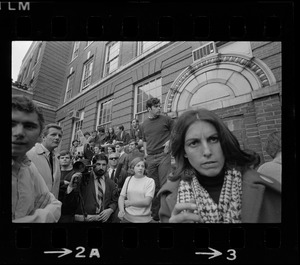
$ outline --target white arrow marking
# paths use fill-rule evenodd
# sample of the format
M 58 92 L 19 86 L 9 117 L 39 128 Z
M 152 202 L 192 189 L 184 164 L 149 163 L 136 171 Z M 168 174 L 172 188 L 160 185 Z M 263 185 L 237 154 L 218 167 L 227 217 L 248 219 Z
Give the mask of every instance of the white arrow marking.
M 71 250 L 64 248 L 63 247 L 63 251 L 44 251 L 45 254 L 50 254 L 63 253 L 59 256 L 58 257 L 58 258 L 62 257 L 68 254 L 72 253 L 72 250 Z
M 212 256 L 208 258 L 210 259 L 214 258 L 221 255 L 223 254 L 217 250 L 216 250 L 212 248 L 208 248 L 214 252 L 197 252 L 194 254 L 201 255 L 212 255 Z

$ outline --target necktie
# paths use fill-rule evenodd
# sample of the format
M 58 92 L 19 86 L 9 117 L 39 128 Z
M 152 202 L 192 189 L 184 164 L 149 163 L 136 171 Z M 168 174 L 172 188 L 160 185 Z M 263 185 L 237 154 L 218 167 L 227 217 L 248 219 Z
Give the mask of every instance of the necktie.
M 100 180 L 100 178 L 98 178 L 97 187 L 98 191 L 97 200 L 98 206 L 97 213 L 100 213 L 101 211 L 102 202 L 103 196 L 103 191 L 102 186 Z
M 52 153 L 51 151 L 49 155 L 50 166 L 52 177 L 53 175 L 53 158 Z
M 54 181 L 53 172 L 53 161 L 52 152 L 50 152 L 49 157 L 50 166 L 52 181 L 52 186 Z
M 115 169 L 114 171 L 114 168 L 111 174 L 111 180 L 114 180 Z

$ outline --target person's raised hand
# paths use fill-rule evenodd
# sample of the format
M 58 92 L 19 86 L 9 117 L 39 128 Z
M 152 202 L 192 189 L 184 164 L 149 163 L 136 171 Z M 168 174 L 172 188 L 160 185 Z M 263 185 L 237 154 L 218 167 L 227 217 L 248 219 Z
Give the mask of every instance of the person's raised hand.
M 202 222 L 201 217 L 197 214 L 194 213 L 194 212 L 197 208 L 197 206 L 194 201 L 192 201 L 188 203 L 177 203 L 174 208 L 172 212 L 171 216 L 169 220 L 170 223 L 187 223 Z

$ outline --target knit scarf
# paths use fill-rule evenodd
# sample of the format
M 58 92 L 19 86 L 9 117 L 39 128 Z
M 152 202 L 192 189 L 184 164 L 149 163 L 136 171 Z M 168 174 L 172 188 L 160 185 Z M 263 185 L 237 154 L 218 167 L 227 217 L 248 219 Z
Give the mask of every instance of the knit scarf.
M 181 180 L 179 185 L 177 199 L 177 203 L 187 203 L 192 200 L 196 201 L 197 208 L 193 213 L 200 215 L 203 223 L 241 223 L 241 207 L 242 189 L 241 172 L 233 168 L 225 170 L 224 181 L 221 191 L 219 202 L 217 205 L 206 190 L 199 182 L 194 173 L 189 170 L 185 170 L 184 174 L 192 174 L 192 181 L 187 181 Z

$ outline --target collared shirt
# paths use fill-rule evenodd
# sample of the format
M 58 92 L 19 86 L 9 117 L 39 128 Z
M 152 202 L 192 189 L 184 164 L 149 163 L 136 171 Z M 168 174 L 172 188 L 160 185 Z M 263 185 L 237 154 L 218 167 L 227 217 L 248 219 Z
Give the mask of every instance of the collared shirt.
M 24 156 L 22 160 L 18 162 L 13 160 L 12 161 L 12 218 L 13 222 L 24 222 L 29 223 L 34 222 L 38 223 L 51 222 L 57 222 L 60 217 L 61 211 L 61 202 L 56 199 L 52 193 L 50 193 L 43 179 L 36 168 L 34 164 L 29 160 L 27 156 Z M 49 193 L 50 197 L 50 200 L 47 206 L 42 209 L 38 208 L 36 209 L 35 203 L 44 193 Z
M 109 168 L 108 171 L 109 178 L 112 179 L 111 177 L 113 170 L 115 171 L 114 174 L 116 173 L 116 167 L 115 169 L 111 168 Z

